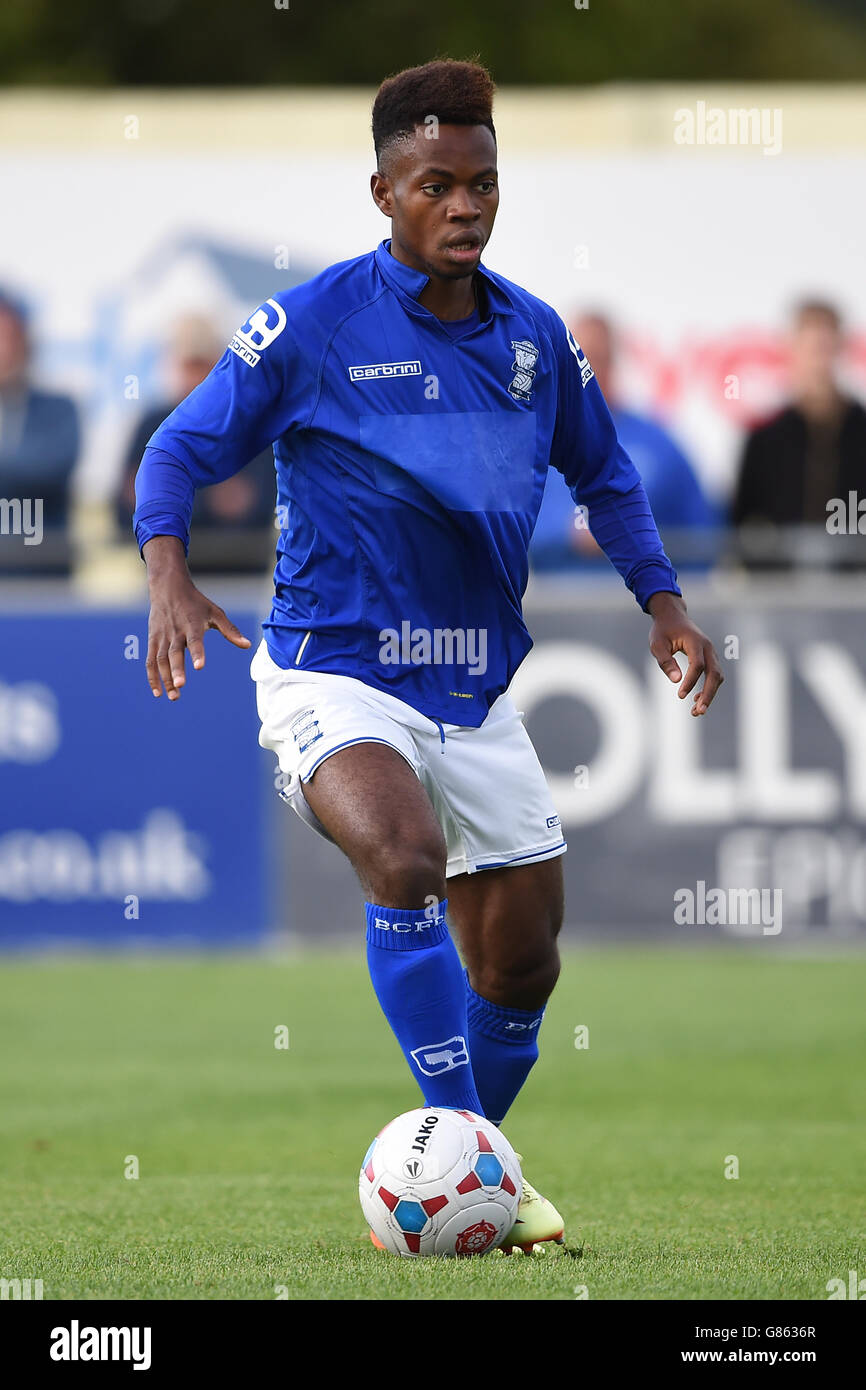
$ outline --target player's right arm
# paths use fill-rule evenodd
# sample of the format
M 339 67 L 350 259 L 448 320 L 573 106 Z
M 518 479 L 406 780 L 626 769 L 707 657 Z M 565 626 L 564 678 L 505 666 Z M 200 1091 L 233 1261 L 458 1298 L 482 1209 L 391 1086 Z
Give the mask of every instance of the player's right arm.
M 143 545 L 142 554 L 147 564 L 150 605 L 146 672 L 154 696 L 161 696 L 160 680 L 170 701 L 178 699 L 181 687 L 185 684 L 185 653 L 188 649 L 194 669 L 201 669 L 205 665 L 204 632 L 215 628 L 230 642 L 242 649 L 249 648 L 251 643 L 221 609 L 195 587 L 187 565 L 183 542 L 174 535 L 157 535 Z
M 161 681 L 170 700 L 176 700 L 185 681 L 185 653 L 188 649 L 195 670 L 204 666 L 204 633 L 213 627 L 238 648 L 249 648 L 250 642 L 217 606 L 194 586 L 186 561 L 195 488 L 217 483 L 233 475 L 287 431 L 304 423 L 313 399 L 313 378 L 288 324 L 286 309 L 274 298 L 255 311 L 240 330 L 208 377 L 183 401 L 151 437 L 136 477 L 136 508 L 133 523 L 141 554 L 147 565 L 151 607 L 146 672 L 152 691 L 158 697 Z

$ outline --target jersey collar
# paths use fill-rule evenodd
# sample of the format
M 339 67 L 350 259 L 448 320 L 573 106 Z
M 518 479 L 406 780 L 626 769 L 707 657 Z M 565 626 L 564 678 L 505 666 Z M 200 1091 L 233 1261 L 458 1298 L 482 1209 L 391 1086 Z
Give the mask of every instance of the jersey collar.
M 401 299 L 414 301 L 412 308 L 415 312 L 426 314 L 430 312 L 417 304 L 418 298 L 430 280 L 427 275 L 397 260 L 390 252 L 391 239 L 384 239 L 375 250 L 375 260 L 380 273 L 389 286 Z M 487 269 L 479 262 L 477 273 L 483 277 L 489 313 L 514 314 L 516 310 L 509 296 Z

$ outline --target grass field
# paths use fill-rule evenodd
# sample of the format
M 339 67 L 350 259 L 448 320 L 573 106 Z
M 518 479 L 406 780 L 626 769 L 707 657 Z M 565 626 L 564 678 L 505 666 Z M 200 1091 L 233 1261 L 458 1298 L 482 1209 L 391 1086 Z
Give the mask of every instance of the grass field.
M 563 1211 L 575 1257 L 411 1261 L 380 1254 L 369 1243 L 357 1200 L 356 1173 L 370 1138 L 390 1117 L 421 1102 L 376 1005 L 359 952 L 290 959 L 9 962 L 0 976 L 0 1129 L 0 1277 L 42 1278 L 45 1298 L 273 1299 L 282 1285 L 290 1298 L 575 1299 L 584 1288 L 589 1299 L 826 1298 L 826 1282 L 855 1268 L 866 1276 L 863 1026 L 866 957 L 787 959 L 752 951 L 571 951 L 542 1029 L 542 1059 L 505 1125 L 530 1177 Z M 289 1050 L 273 1046 L 277 1026 L 289 1027 Z M 573 1046 L 578 1024 L 589 1027 L 589 1049 Z M 139 1179 L 123 1177 L 130 1155 L 138 1157 Z M 729 1154 L 739 1161 L 738 1179 L 723 1176 Z

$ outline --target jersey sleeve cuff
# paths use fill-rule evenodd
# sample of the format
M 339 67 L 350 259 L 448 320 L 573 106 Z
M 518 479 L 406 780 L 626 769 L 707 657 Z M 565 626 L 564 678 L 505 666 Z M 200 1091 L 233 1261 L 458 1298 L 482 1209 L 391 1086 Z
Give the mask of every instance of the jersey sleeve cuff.
M 660 560 L 652 560 L 640 569 L 629 586 L 643 611 L 647 612 L 650 598 L 657 592 L 669 592 L 682 597 L 682 591 L 678 585 L 676 573 L 670 564 Z
M 155 537 L 168 535 L 177 537 L 183 542 L 185 555 L 189 552 L 189 533 L 175 517 L 168 516 L 164 518 L 156 517 L 152 519 L 139 521 L 135 527 L 135 533 L 140 555 L 145 544 Z

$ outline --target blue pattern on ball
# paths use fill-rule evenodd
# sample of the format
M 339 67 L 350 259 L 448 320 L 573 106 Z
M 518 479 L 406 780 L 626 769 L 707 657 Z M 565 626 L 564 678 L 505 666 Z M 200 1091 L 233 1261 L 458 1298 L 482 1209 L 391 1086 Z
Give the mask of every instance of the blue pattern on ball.
M 420 1203 L 403 1199 L 399 1201 L 394 1209 L 394 1217 L 398 1225 L 403 1232 L 419 1234 L 427 1223 L 428 1218 Z
M 481 1153 L 474 1163 L 474 1170 L 484 1186 L 495 1187 L 500 1185 L 504 1171 L 501 1163 L 493 1153 Z

